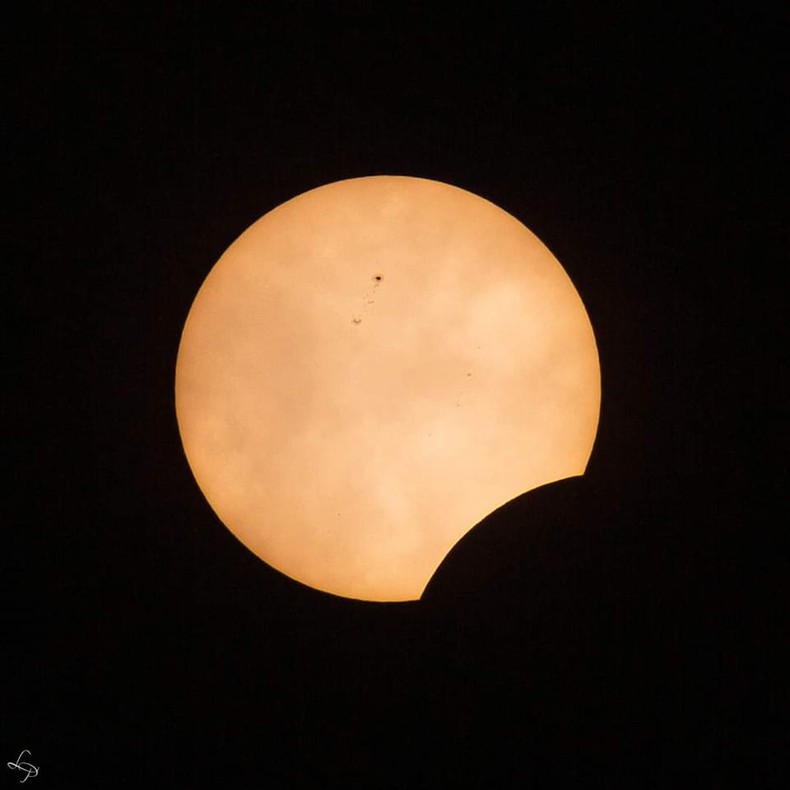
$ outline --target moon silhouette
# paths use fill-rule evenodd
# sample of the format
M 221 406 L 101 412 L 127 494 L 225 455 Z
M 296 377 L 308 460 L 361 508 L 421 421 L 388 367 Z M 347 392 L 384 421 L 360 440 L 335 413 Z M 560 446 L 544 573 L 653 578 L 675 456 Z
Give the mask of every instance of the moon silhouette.
M 331 183 L 304 193 L 272 210 L 246 230 L 213 266 L 195 299 L 184 326 L 176 366 L 176 412 L 185 454 L 199 486 L 218 517 L 239 540 L 270 566 L 309 586 L 344 597 L 376 601 L 417 600 L 441 561 L 464 534 L 500 505 L 533 488 L 584 472 L 593 446 L 600 408 L 600 371 L 594 334 L 580 297 L 559 262 L 529 229 L 493 203 L 466 191 L 437 181 L 401 176 L 374 176 Z

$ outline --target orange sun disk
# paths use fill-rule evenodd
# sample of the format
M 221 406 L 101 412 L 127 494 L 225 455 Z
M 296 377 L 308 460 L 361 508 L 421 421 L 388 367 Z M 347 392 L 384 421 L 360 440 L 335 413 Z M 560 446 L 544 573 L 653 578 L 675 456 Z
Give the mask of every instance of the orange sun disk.
M 285 574 L 314 588 L 346 597 L 380 601 L 416 600 L 449 550 L 472 527 L 500 505 L 530 489 L 585 472 L 597 429 L 600 403 L 600 372 L 594 335 L 581 299 L 561 265 L 530 230 L 491 202 L 447 184 L 409 177 L 379 176 L 336 182 L 305 193 L 268 212 L 229 247 L 201 286 L 184 326 L 176 368 L 176 413 L 186 455 L 200 488 L 223 523 L 256 555 Z

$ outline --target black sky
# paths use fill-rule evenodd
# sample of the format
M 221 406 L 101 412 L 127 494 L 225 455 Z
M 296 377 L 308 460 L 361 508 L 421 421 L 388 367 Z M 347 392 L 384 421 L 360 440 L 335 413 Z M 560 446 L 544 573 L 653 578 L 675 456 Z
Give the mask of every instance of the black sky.
M 5 29 L 6 266 L 4 296 L 8 484 L 3 509 L 4 660 L 0 744 L 4 763 L 26 747 L 41 770 L 30 787 L 661 787 L 782 786 L 787 598 L 779 591 L 788 567 L 780 500 L 787 452 L 782 439 L 784 214 L 780 186 L 785 147 L 778 17 L 715 6 L 678 16 L 634 4 L 611 13 L 581 2 L 506 14 L 496 3 L 439 11 L 418 3 L 223 3 L 29 3 Z M 199 285 L 220 254 L 253 220 L 290 197 L 333 180 L 373 174 L 405 174 L 446 181 L 488 198 L 527 224 L 562 261 L 588 308 L 601 353 L 604 408 L 588 475 L 527 494 L 493 515 L 453 551 L 418 604 L 376 606 L 323 595 L 284 578 L 249 553 L 221 526 L 200 493 L 183 458 L 173 408 L 174 363 L 182 324 Z

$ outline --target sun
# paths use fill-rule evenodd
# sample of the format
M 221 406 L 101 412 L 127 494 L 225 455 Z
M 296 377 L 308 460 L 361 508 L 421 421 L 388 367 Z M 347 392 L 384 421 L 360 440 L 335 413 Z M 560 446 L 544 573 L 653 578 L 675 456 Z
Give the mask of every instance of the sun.
M 401 176 L 376 176 L 333 183 L 304 193 L 269 212 L 240 236 L 213 267 L 199 291 L 185 323 L 176 366 L 176 410 L 185 453 L 200 488 L 223 523 L 255 554 L 282 573 L 318 589 L 346 597 L 380 601 L 417 600 L 444 556 L 466 532 L 497 507 L 530 489 L 584 472 L 596 434 L 600 403 L 600 372 L 594 334 L 581 299 L 561 265 L 534 234 L 508 213 L 474 194 L 440 182 Z

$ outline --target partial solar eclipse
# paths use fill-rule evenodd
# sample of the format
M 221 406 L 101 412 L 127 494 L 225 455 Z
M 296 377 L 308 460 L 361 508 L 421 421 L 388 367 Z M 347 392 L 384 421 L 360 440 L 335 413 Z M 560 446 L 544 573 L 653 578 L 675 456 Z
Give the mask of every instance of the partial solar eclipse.
M 409 177 L 379 176 L 342 181 L 313 189 L 277 207 L 248 228 L 225 252 L 201 286 L 185 323 L 176 365 L 176 412 L 185 453 L 198 484 L 217 516 L 242 543 L 269 565 L 306 585 L 341 596 L 374 601 L 417 600 L 440 563 L 461 537 L 492 511 L 528 490 L 585 472 L 596 434 L 600 403 L 600 371 L 594 335 L 581 299 L 561 265 L 535 235 L 512 216 L 483 198 L 441 182 Z

